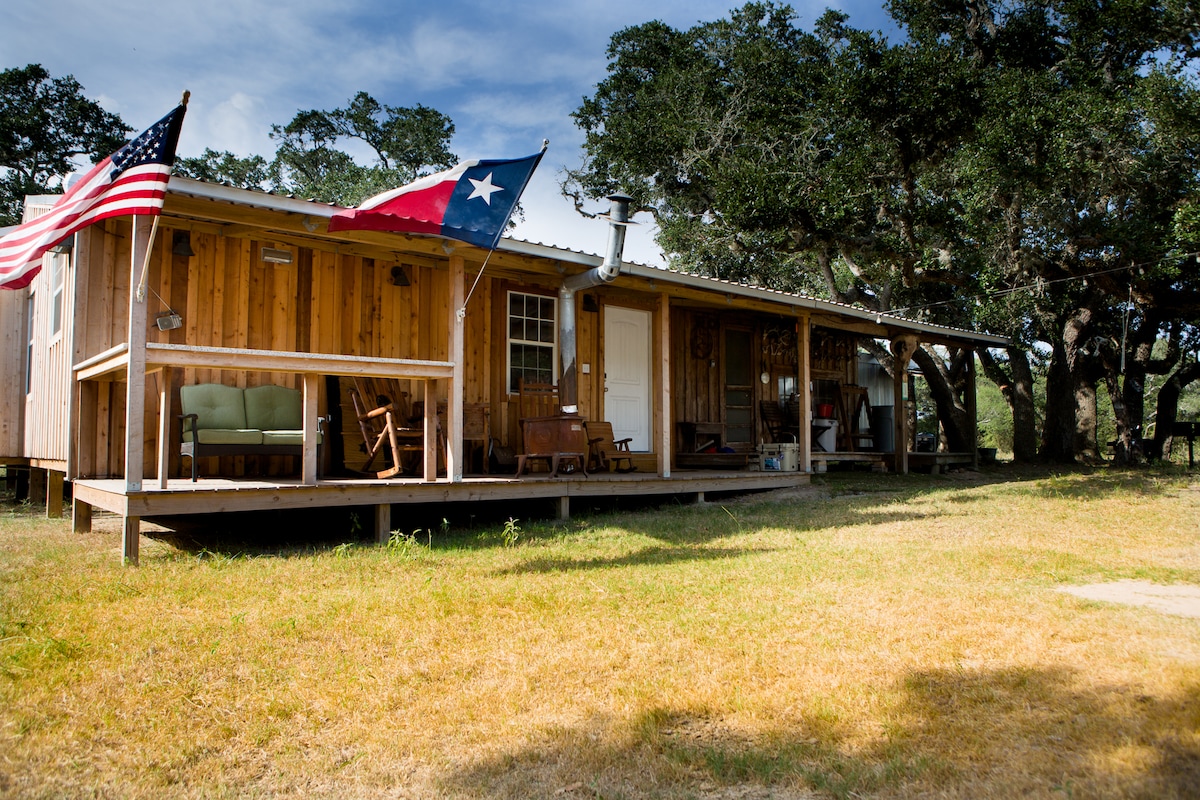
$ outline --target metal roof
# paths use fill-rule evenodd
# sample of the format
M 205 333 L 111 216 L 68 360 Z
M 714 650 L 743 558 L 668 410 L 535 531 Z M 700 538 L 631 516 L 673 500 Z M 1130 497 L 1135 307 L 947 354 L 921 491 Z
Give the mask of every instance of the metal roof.
M 622 261 L 621 274 L 653 279 L 704 291 L 776 303 L 811 311 L 832 313 L 870 324 L 948 339 L 968 341 L 995 347 L 1009 346 L 1010 342 L 1006 337 L 923 322 L 794 293 L 627 261 Z M 174 176 L 168 186 L 168 192 L 263 209 L 326 218 L 332 217 L 341 207 L 332 204 L 285 195 Z M 496 250 L 519 255 L 557 260 L 593 269 L 603 261 L 601 255 L 506 237 L 501 240 Z

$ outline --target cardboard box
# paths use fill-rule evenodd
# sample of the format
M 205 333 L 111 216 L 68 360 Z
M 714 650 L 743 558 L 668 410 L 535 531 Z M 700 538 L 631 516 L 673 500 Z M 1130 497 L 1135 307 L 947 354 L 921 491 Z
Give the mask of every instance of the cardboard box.
M 799 471 L 799 444 L 791 443 L 781 443 L 779 444 L 764 444 L 758 446 L 759 460 L 759 468 L 763 471 Z

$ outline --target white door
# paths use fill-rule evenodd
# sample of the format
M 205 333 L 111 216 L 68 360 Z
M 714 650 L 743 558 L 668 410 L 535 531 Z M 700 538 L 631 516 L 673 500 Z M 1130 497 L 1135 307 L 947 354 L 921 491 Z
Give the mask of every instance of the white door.
M 612 306 L 605 306 L 605 333 L 604 346 L 605 368 L 605 388 L 604 403 L 605 419 L 613 425 L 614 439 L 631 438 L 630 447 L 633 451 L 649 452 L 651 439 L 651 311 Z

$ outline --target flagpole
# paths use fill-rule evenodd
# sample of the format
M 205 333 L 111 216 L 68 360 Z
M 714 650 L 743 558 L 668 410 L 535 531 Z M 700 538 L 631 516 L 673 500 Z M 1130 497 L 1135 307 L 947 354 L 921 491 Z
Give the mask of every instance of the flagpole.
M 160 214 L 155 214 L 150 233 L 140 278 L 136 290 L 136 300 L 140 303 L 145 302 L 148 270 L 159 223 Z M 190 90 L 184 90 L 179 105 L 186 108 L 190 99 Z
M 497 242 L 489 249 L 482 266 L 474 281 L 470 290 L 457 312 L 457 317 L 460 321 L 465 319 L 468 304 L 498 244 L 499 236 Z M 524 182 L 517 193 L 518 198 L 522 195 L 532 177 L 533 171 L 531 169 Z M 500 228 L 501 233 L 506 227 L 516 206 L 515 204 Z M 545 153 L 548 148 L 549 140 L 544 138 L 539 157 Z

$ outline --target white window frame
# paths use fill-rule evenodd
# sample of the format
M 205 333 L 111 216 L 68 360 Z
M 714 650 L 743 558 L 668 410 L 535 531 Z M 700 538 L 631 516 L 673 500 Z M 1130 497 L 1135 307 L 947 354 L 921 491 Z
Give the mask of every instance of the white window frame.
M 508 394 L 517 394 L 518 386 L 513 375 L 512 353 L 514 344 L 540 348 L 550 347 L 551 353 L 550 382 L 557 385 L 557 371 L 559 342 L 558 338 L 559 310 L 556 296 L 513 290 L 509 290 L 506 295 L 505 314 L 505 371 Z M 539 339 L 520 338 L 512 336 L 512 323 L 514 318 L 512 307 L 514 297 L 521 297 L 526 304 L 531 297 L 538 302 L 539 313 L 532 317 L 523 313 L 520 318 L 527 321 L 533 320 L 540 324 L 546 321 L 540 312 L 543 302 L 549 302 L 553 315 L 550 321 L 552 341 L 548 343 Z
M 56 253 L 52 251 L 51 256 L 49 326 L 50 340 L 52 344 L 61 335 L 65 316 L 64 307 L 65 285 L 67 268 L 69 263 L 70 255 L 66 253 Z

